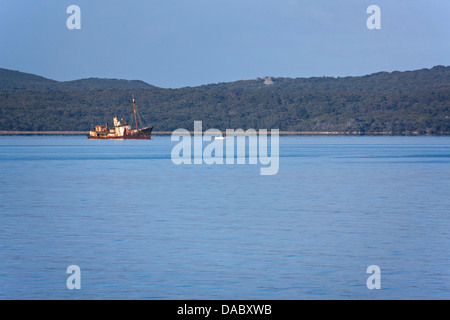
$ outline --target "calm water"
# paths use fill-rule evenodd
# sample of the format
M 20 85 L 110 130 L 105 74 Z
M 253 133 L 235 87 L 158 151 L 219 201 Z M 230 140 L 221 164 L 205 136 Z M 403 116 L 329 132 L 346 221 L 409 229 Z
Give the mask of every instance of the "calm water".
M 0 299 L 450 299 L 450 137 L 280 137 L 280 167 L 277 176 L 263 176 L 259 174 L 260 165 L 174 165 L 169 156 L 174 143 L 168 137 L 155 137 L 150 141 L 92 141 L 80 136 L 28 137 L 3 137 L 0 141 Z M 370 290 L 366 288 L 367 267 L 375 264 L 381 268 L 381 290 Z M 81 268 L 81 290 L 68 290 L 66 268 L 74 264 Z

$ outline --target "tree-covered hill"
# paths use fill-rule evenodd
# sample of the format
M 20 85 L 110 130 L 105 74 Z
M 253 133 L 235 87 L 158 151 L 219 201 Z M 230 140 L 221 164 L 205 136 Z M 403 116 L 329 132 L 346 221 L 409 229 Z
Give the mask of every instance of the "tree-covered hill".
M 132 119 L 131 95 L 135 96 L 137 105 L 144 119 L 158 131 L 171 131 L 177 128 L 193 129 L 193 120 L 202 120 L 204 129 L 213 127 L 223 130 L 231 128 L 279 129 L 283 131 L 329 131 L 370 133 L 389 132 L 396 134 L 407 134 L 413 132 L 421 134 L 450 134 L 450 67 L 437 66 L 433 68 L 406 72 L 384 72 L 358 77 L 330 78 L 266 78 L 175 89 L 158 88 L 139 81 L 104 79 L 89 79 L 66 82 L 58 82 L 40 77 L 16 72 L 12 74 L 4 69 L 0 69 L 0 130 L 47 131 L 63 130 L 72 131 L 87 131 L 97 124 L 111 123 L 114 114 L 128 121 Z
M 60 82 L 31 74 L 0 68 L 0 91 L 23 90 L 50 90 L 65 91 L 88 90 L 126 89 L 135 89 L 142 88 L 146 89 L 154 87 L 144 82 L 137 80 L 109 79 L 92 78 L 70 81 Z
M 31 74 L 0 68 L 0 90 L 25 90 L 29 89 L 40 90 L 47 89 L 57 84 L 57 81 L 52 80 L 39 76 Z
M 369 75 L 354 77 L 340 77 L 336 78 L 330 77 L 296 78 L 278 78 L 270 77 L 273 83 L 269 85 L 264 84 L 264 79 L 250 80 L 227 83 L 223 83 L 209 86 L 225 90 L 230 89 L 253 89 L 258 90 L 268 88 L 282 92 L 307 91 L 314 91 L 367 92 L 405 91 L 425 89 L 436 89 L 450 86 L 450 67 L 438 66 L 433 68 L 402 72 L 396 71 L 390 73 L 386 72 L 381 72 Z

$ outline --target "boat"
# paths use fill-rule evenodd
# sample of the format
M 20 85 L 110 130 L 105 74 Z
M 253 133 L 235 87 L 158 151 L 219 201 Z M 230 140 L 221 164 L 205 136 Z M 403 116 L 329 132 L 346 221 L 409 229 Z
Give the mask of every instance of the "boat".
M 226 139 L 226 136 L 224 132 L 222 135 L 223 136 L 215 136 L 214 139 L 217 140 L 221 140 Z
M 88 139 L 116 139 L 120 140 L 127 139 L 151 139 L 151 133 L 153 129 L 153 126 L 144 127 L 140 129 L 138 126 L 136 110 L 135 101 L 134 96 L 132 96 L 132 100 L 136 129 L 132 129 L 130 125 L 126 123 L 123 119 L 119 120 L 116 115 L 113 118 L 114 125 L 111 129 L 108 124 L 95 126 L 94 130 L 91 130 L 88 135 L 87 134 Z

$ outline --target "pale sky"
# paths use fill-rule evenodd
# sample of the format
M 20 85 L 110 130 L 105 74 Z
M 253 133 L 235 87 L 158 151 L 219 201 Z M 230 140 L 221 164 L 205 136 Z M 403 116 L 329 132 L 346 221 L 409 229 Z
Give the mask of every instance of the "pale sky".
M 441 0 L 183 0 L 0 0 L 0 67 L 36 74 L 61 81 L 93 77 L 141 80 L 160 87 L 173 88 L 256 78 L 266 76 L 280 77 L 347 76 L 363 75 L 381 71 L 412 70 L 450 64 L 450 1 Z M 69 30 L 65 24 L 70 15 L 66 13 L 67 6 L 77 4 L 81 10 L 81 30 Z M 381 10 L 381 30 L 369 30 L 365 23 L 370 16 L 366 11 L 370 5 L 378 5 Z

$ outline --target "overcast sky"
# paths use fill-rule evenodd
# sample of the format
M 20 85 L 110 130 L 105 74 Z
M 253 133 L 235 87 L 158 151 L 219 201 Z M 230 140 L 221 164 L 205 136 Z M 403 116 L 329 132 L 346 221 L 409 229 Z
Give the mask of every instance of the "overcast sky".
M 0 67 L 36 74 L 61 81 L 92 77 L 140 80 L 157 86 L 173 88 L 256 78 L 265 76 L 293 77 L 364 75 L 380 71 L 411 70 L 431 67 L 437 65 L 450 65 L 450 1 L 446 0 L 188 0 L 39 0 L 0 0 Z M 369 30 L 366 25 L 368 5 L 378 5 L 381 10 L 381 30 Z M 81 30 L 69 30 L 65 24 L 70 15 L 66 13 L 67 6 L 77 4 L 81 10 Z

